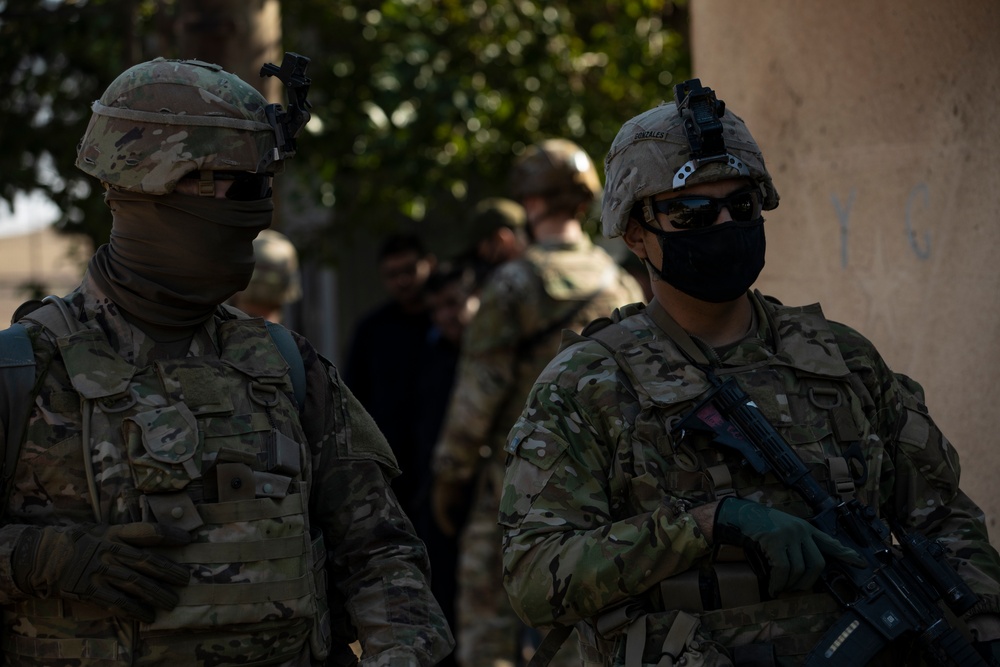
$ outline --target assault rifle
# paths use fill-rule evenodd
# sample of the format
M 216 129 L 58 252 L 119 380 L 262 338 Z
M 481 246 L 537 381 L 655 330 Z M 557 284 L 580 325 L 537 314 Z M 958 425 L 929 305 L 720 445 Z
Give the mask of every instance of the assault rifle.
M 822 579 L 829 593 L 847 610 L 804 659 L 804 667 L 828 666 L 833 667 L 864 665 L 882 648 L 904 637 L 915 640 L 927 660 L 938 666 L 987 666 L 986 662 L 963 633 L 951 624 L 951 617 L 938 602 L 942 601 L 956 617 L 972 608 L 978 598 L 947 561 L 945 548 L 919 533 L 906 533 L 896 521 L 891 528 L 880 520 L 874 508 L 863 505 L 860 501 L 835 498 L 810 475 L 807 466 L 762 414 L 756 405 L 731 377 L 723 382 L 709 373 L 715 389 L 673 428 L 672 435 L 683 439 L 685 431 L 708 432 L 716 443 L 736 450 L 758 474 L 772 473 L 786 486 L 796 491 L 815 513 L 810 523 L 860 554 L 866 562 L 865 567 L 855 567 L 829 559 Z M 900 546 L 888 546 L 889 535 L 894 534 Z

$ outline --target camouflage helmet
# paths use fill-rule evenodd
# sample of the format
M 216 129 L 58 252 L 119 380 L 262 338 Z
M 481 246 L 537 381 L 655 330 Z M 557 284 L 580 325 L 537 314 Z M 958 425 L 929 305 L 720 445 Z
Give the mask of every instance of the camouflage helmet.
M 743 121 L 716 99 L 711 89 L 701 88 L 699 80 L 693 79 L 677 87 L 682 101 L 680 113 L 676 102 L 664 103 L 627 121 L 618 133 L 605 160 L 606 189 L 602 205 L 602 225 L 604 235 L 610 238 L 623 234 L 634 203 L 661 193 L 679 190 L 690 185 L 739 177 L 750 178 L 761 190 L 763 210 L 771 210 L 777 207 L 779 198 L 765 165 L 761 151 Z M 707 154 L 696 150 L 700 138 L 689 113 L 682 94 L 693 87 L 702 92 L 717 112 L 714 122 L 719 123 L 718 149 Z
M 276 131 L 267 118 L 267 101 L 256 89 L 219 66 L 196 60 L 157 59 L 131 67 L 116 78 L 92 107 L 93 115 L 78 148 L 76 165 L 85 172 L 118 189 L 159 195 L 171 192 L 179 180 L 190 172 L 198 170 L 273 173 L 281 170 L 283 163 L 278 157 Z
M 296 301 L 301 297 L 301 289 L 298 260 L 296 249 L 286 236 L 276 231 L 270 229 L 261 231 L 253 242 L 255 264 L 252 276 L 247 287 L 240 295 L 240 300 L 246 302 L 271 305 L 282 305 Z
M 594 201 L 601 193 L 601 184 L 595 167 L 590 157 L 580 146 L 566 139 L 549 139 L 532 145 L 515 161 L 511 175 L 511 194 L 514 199 L 521 201 L 530 196 L 541 196 L 547 200 L 550 208 L 575 210 Z

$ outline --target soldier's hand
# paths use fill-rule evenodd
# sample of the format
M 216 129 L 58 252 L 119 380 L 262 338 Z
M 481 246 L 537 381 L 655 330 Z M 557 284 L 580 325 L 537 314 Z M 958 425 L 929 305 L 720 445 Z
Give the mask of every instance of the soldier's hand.
M 131 523 L 111 526 L 95 525 L 28 527 L 19 537 L 12 555 L 12 572 L 15 583 L 26 594 L 41 597 L 59 597 L 87 602 L 109 610 L 120 616 L 152 623 L 156 608 L 171 610 L 177 605 L 178 597 L 172 588 L 187 585 L 190 575 L 190 569 L 145 549 L 151 547 L 184 545 L 190 542 L 190 535 L 181 529 L 150 523 Z
M 768 568 L 768 588 L 771 595 L 787 590 L 809 590 L 816 583 L 826 564 L 825 556 L 835 558 L 853 566 L 864 566 L 865 562 L 858 553 L 813 526 L 806 520 L 752 501 L 729 497 L 720 502 L 715 514 L 714 539 L 719 543 L 755 548 L 764 559 Z
M 432 508 L 435 521 L 443 534 L 452 538 L 458 530 L 457 519 L 465 508 L 464 506 L 468 501 L 468 482 L 444 479 L 439 476 L 435 476 L 432 488 L 431 496 Z

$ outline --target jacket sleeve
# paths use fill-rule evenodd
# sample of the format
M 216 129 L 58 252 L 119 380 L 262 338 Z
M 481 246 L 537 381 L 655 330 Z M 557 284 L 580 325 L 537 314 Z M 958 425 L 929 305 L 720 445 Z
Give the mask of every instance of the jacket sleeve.
M 925 403 L 922 387 L 909 377 L 891 371 L 869 341 L 847 327 L 839 325 L 834 328 L 849 367 L 862 380 L 874 403 L 872 414 L 876 429 L 885 443 L 890 460 L 883 468 L 881 507 L 882 514 L 895 517 L 907 530 L 919 532 L 942 543 L 950 552 L 950 559 L 959 574 L 981 598 L 981 603 L 969 613 L 997 613 L 1000 609 L 1000 556 L 989 542 L 984 513 L 960 488 L 961 467 L 958 453 L 933 420 Z
M 467 481 L 472 478 L 485 454 L 483 448 L 493 446 L 490 437 L 500 407 L 515 389 L 516 344 L 520 335 L 510 299 L 511 295 L 503 290 L 503 284 L 492 282 L 484 289 L 479 310 L 465 333 L 455 384 L 449 402 L 441 435 L 434 451 L 432 466 L 436 475 L 450 481 Z
M 342 605 L 348 615 L 341 623 L 334 622 L 335 640 L 350 642 L 357 638 L 362 648 L 361 665 L 433 665 L 447 655 L 455 645 L 443 613 L 430 591 L 427 551 L 390 488 L 390 478 L 399 472 L 389 446 L 371 419 L 341 380 L 334 366 L 300 344 L 306 358 L 308 395 L 302 419 L 313 453 L 312 520 L 322 528 L 327 550 L 331 600 L 341 604 L 332 605 L 334 615 Z
M 622 418 L 633 400 L 616 380 L 616 363 L 604 354 L 587 350 L 587 344 L 573 346 L 558 355 L 538 378 L 519 421 L 512 430 L 507 444 L 508 459 L 499 519 L 504 528 L 504 582 L 515 611 L 529 626 L 567 625 L 598 614 L 604 608 L 641 593 L 667 577 L 686 571 L 710 549 L 685 502 L 666 493 L 653 511 L 631 513 L 614 502 L 627 496 L 629 489 L 617 488 L 609 473 L 616 467 L 616 448 L 629 437 L 630 427 Z

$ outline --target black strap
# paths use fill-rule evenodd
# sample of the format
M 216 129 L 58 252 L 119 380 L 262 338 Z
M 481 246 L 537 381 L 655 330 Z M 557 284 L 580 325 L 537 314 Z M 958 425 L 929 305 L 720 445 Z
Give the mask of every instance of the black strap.
M 303 359 L 299 350 L 293 338 L 288 330 L 279 324 L 266 320 L 266 327 L 279 351 L 289 366 L 290 379 L 292 383 L 294 396 L 299 409 L 303 409 L 306 398 L 306 377 Z
M 2 473 L 0 479 L 3 489 L 7 489 L 15 469 L 31 408 L 35 375 L 35 359 L 33 349 L 25 327 L 20 324 L 14 324 L 7 329 L 0 331 L 0 416 L 6 429 L 5 440 L 6 451 L 0 449 L 0 461 L 2 461 Z
M 573 631 L 573 626 L 567 626 L 559 625 L 551 628 L 544 637 L 533 655 L 525 667 L 544 667 L 549 664 L 565 641 Z
M 654 298 L 646 308 L 646 312 L 658 327 L 665 332 L 678 348 L 691 363 L 700 368 L 705 368 L 711 365 L 709 360 L 687 332 L 672 318 L 658 301 Z
M 293 393 L 297 406 L 301 412 L 304 407 L 307 393 L 305 369 L 301 353 L 289 331 L 281 325 L 265 319 L 266 328 L 272 340 L 289 367 L 289 374 L 293 387 Z M 239 309 L 227 304 L 221 304 L 217 312 L 223 319 L 246 319 L 251 317 Z

